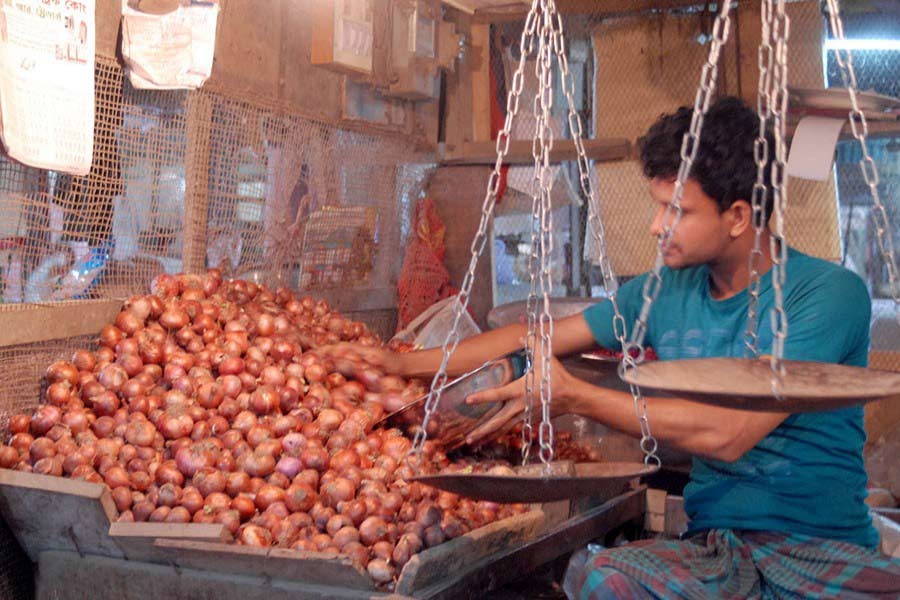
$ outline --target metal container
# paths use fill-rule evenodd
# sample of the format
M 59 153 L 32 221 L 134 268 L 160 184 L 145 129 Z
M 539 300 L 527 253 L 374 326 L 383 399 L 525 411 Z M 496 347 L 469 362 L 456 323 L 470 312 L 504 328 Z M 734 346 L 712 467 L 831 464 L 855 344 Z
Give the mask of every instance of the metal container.
M 479 391 L 503 386 L 521 377 L 525 371 L 525 356 L 523 352 L 517 352 L 492 361 L 449 382 L 443 390 L 436 409 L 429 420 L 427 427 L 428 438 L 438 442 L 448 451 L 463 445 L 466 435 L 480 423 L 488 419 L 501 409 L 502 403 L 494 403 L 466 404 L 465 400 L 470 395 Z M 425 414 L 426 394 L 382 419 L 381 424 L 398 427 L 412 433 L 421 427 Z

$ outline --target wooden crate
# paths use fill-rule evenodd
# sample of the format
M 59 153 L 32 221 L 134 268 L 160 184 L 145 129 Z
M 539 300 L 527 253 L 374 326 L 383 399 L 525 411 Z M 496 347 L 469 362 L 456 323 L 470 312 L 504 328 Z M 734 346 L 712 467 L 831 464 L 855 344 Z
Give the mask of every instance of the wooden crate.
M 134 596 L 142 587 L 137 583 L 144 574 L 149 578 L 145 585 L 173 568 L 180 579 L 187 572 L 196 574 L 199 586 L 217 590 L 223 577 L 247 581 L 249 585 L 271 585 L 275 581 L 286 590 L 302 589 L 314 597 L 370 597 L 378 593 L 367 573 L 344 556 L 275 548 L 255 548 L 225 543 L 229 536 L 220 524 L 116 523 L 117 514 L 106 485 L 0 469 L 0 511 L 31 560 L 39 564 L 39 597 L 52 597 L 60 592 L 51 578 L 52 569 L 110 569 L 125 573 L 137 569 L 137 574 L 124 576 L 109 596 L 85 586 L 83 594 L 67 587 L 66 597 L 117 598 Z M 644 508 L 644 490 L 638 489 L 616 496 L 601 506 L 569 518 L 570 502 L 558 502 L 534 507 L 528 512 L 498 521 L 415 555 L 402 570 L 396 588 L 398 594 L 427 598 L 460 597 L 485 586 L 503 583 L 491 573 L 498 561 L 519 566 L 509 572 L 510 577 L 529 566 L 533 568 L 572 550 L 618 524 L 641 516 Z M 247 600 L 245 595 L 235 594 L 234 599 Z
M 71 600 L 119 600 L 144 597 L 150 588 L 159 597 L 216 598 L 220 600 L 286 600 L 300 597 L 322 599 L 404 598 L 453 599 L 476 598 L 607 533 L 618 525 L 641 518 L 645 501 L 642 488 L 618 496 L 591 511 L 565 521 L 525 539 L 515 540 L 540 521 L 540 510 L 513 517 L 515 532 L 510 533 L 502 521 L 421 553 L 404 569 L 393 594 L 376 591 L 357 568 L 355 577 L 338 558 L 325 559 L 320 554 L 161 539 L 155 542 L 157 548 L 168 553 L 170 560 L 166 565 L 57 551 L 41 553 L 37 573 L 37 600 L 49 600 L 64 597 Z

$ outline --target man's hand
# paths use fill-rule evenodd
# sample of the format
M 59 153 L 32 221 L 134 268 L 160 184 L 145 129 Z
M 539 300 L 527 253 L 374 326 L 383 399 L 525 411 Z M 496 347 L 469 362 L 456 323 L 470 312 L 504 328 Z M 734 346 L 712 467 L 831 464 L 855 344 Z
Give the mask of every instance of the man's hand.
M 525 391 L 526 375 L 504 386 L 474 393 L 465 400 L 470 404 L 496 402 L 506 402 L 501 410 L 486 421 L 480 424 L 467 437 L 467 444 L 475 444 L 492 439 L 508 431 L 518 423 L 522 422 L 525 409 Z M 567 392 L 570 388 L 570 382 L 572 377 L 555 357 L 550 358 L 551 417 L 571 412 Z M 532 423 L 540 422 L 541 409 L 540 400 L 540 384 L 543 370 L 539 352 L 535 352 L 534 377 L 534 389 L 532 411 Z
M 405 375 L 403 358 L 401 354 L 382 347 L 343 342 L 341 343 L 317 348 L 316 352 L 337 362 L 343 361 L 352 361 L 356 363 L 364 363 L 387 374 L 396 375 Z

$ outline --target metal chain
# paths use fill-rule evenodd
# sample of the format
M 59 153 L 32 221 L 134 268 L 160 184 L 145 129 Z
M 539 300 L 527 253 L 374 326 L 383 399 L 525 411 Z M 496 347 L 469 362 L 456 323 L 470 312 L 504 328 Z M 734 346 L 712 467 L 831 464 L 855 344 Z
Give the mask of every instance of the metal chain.
M 459 322 L 468 305 L 469 298 L 474 281 L 476 266 L 487 242 L 487 227 L 493 213 L 502 177 L 501 172 L 503 161 L 509 150 L 512 123 L 519 109 L 519 101 L 524 84 L 525 58 L 533 52 L 538 22 L 539 0 L 533 0 L 530 10 L 526 18 L 523 35 L 520 41 L 520 56 L 507 99 L 507 110 L 503 129 L 497 134 L 496 145 L 497 156 L 492 173 L 489 178 L 478 229 L 470 247 L 471 259 L 459 293 L 454 304 L 454 317 L 453 324 L 442 346 L 442 359 L 438 370 L 433 377 L 428 396 L 425 402 L 425 414 L 420 428 L 415 434 L 410 454 L 420 455 L 427 439 L 427 431 L 428 425 L 438 405 L 443 390 L 448 380 L 447 367 L 450 357 L 460 343 Z
M 673 234 L 680 220 L 682 213 L 680 203 L 684 189 L 684 185 L 690 174 L 699 146 L 704 117 L 712 101 L 717 81 L 717 65 L 722 47 L 729 35 L 731 0 L 724 0 L 721 4 L 721 12 L 714 21 L 709 56 L 702 69 L 700 82 L 695 99 L 689 131 L 684 135 L 680 152 L 681 160 L 671 202 L 667 205 L 663 218 L 663 232 L 658 241 L 657 257 L 654 266 L 645 283 L 643 290 L 643 304 L 628 345 L 624 350 L 623 365 L 626 370 L 642 362 L 644 358 L 643 342 L 646 334 L 650 310 L 662 287 L 661 271 L 664 264 L 664 256 L 670 245 Z
M 552 294 L 552 259 L 553 249 L 552 196 L 553 172 L 550 166 L 550 152 L 553 146 L 554 136 L 551 126 L 553 99 L 552 59 L 553 54 L 551 9 L 555 11 L 554 0 L 541 0 L 541 27 L 538 56 L 535 67 L 539 89 L 535 98 L 534 111 L 536 119 L 536 136 L 533 144 L 534 174 L 532 182 L 532 194 L 540 196 L 540 273 L 531 272 L 532 278 L 539 275 L 543 305 L 539 320 L 541 359 L 541 376 L 540 387 L 541 421 L 538 432 L 540 461 L 547 467 L 554 457 L 554 433 L 551 421 L 551 367 L 553 322 L 550 310 L 550 298 Z
M 562 88 L 565 94 L 568 107 L 568 124 L 577 153 L 577 164 L 579 175 L 579 182 L 583 197 L 588 200 L 588 228 L 597 248 L 599 264 L 604 281 L 604 286 L 613 310 L 613 332 L 625 355 L 627 329 L 617 301 L 618 281 L 612 267 L 607 248 L 605 228 L 599 214 L 599 204 L 591 181 L 591 166 L 583 146 L 583 129 L 581 117 L 576 109 L 574 79 L 571 75 L 568 62 L 562 24 L 560 13 L 556 12 L 552 15 L 556 22 L 554 30 L 554 48 L 561 73 Z M 640 445 L 645 454 L 644 459 L 645 464 L 661 465 L 661 461 L 657 454 L 658 444 L 652 433 L 646 410 L 646 402 L 638 386 L 630 385 L 635 410 L 641 429 L 641 438 Z
M 643 289 L 643 304 L 628 342 L 622 346 L 623 354 L 619 367 L 619 373 L 622 378 L 628 370 L 637 367 L 645 358 L 644 342 L 650 311 L 662 287 L 661 271 L 664 264 L 664 256 L 669 247 L 682 213 L 680 203 L 684 189 L 684 185 L 690 174 L 699 146 L 704 117 L 712 100 L 717 81 L 717 65 L 722 47 L 729 36 L 731 0 L 723 0 L 721 9 L 713 24 L 710 50 L 707 61 L 702 68 L 700 84 L 695 99 L 689 131 L 685 133 L 680 151 L 681 160 L 671 202 L 667 205 L 663 218 L 663 232 L 658 241 L 657 256 L 653 269 L 649 274 Z M 635 410 L 641 429 L 641 447 L 645 454 L 645 463 L 656 457 L 657 443 L 651 434 L 646 408 L 646 399 L 639 388 L 633 385 L 631 389 L 635 403 Z
M 835 48 L 835 56 L 839 66 L 843 82 L 849 93 L 852 109 L 849 113 L 849 119 L 853 136 L 859 141 L 862 154 L 860 168 L 873 200 L 873 219 L 876 229 L 878 247 L 887 270 L 892 298 L 894 302 L 896 319 L 900 324 L 900 283 L 892 238 L 893 234 L 887 212 L 881 200 L 878 189 L 879 177 L 876 165 L 868 150 L 866 142 L 868 131 L 867 121 L 864 113 L 860 110 L 857 97 L 858 89 L 857 81 L 850 51 L 847 49 Z M 845 38 L 837 0 L 827 0 L 830 26 L 834 38 L 842 41 Z
M 757 168 L 757 178 L 753 188 L 751 201 L 754 232 L 754 243 L 749 260 L 749 279 L 748 288 L 749 296 L 746 328 L 744 337 L 745 353 L 748 358 L 756 358 L 758 354 L 758 307 L 761 282 L 759 267 L 762 257 L 761 238 L 767 224 L 766 201 L 768 190 L 765 180 L 765 172 L 769 157 L 768 139 L 766 135 L 768 119 L 772 116 L 771 78 L 773 59 L 773 50 L 771 44 L 771 20 L 773 12 L 773 0 L 761 0 L 761 20 L 762 26 L 761 41 L 758 52 L 759 80 L 757 102 L 757 111 L 760 119 L 758 136 L 754 144 L 754 157 Z
M 773 195 L 773 214 L 775 218 L 773 233 L 768 240 L 772 262 L 772 284 L 775 300 L 772 312 L 771 324 L 773 336 L 770 358 L 770 365 L 773 373 L 772 386 L 773 392 L 778 398 L 781 380 L 785 373 L 783 362 L 785 342 L 788 334 L 788 322 L 784 304 L 784 289 L 788 256 L 788 246 L 784 236 L 785 226 L 785 213 L 787 209 L 788 199 L 786 166 L 787 156 L 785 133 L 788 99 L 787 82 L 788 78 L 787 41 L 789 37 L 790 21 L 785 11 L 785 0 L 778 0 L 775 12 L 771 16 L 771 34 L 774 41 L 774 58 L 771 105 L 775 145 L 775 159 L 771 165 L 771 184 Z

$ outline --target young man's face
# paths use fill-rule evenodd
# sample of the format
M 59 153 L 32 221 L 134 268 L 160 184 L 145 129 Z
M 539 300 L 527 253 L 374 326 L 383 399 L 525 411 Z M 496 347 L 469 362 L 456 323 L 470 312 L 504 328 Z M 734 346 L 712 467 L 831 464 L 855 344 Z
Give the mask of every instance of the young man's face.
M 721 214 L 717 203 L 702 191 L 701 185 L 692 179 L 687 179 L 681 201 L 682 215 L 664 259 L 666 266 L 676 269 L 698 265 L 714 261 L 723 254 L 730 239 L 731 222 L 726 217 L 728 210 Z M 674 178 L 653 178 L 650 183 L 650 194 L 657 207 L 656 213 L 650 229 L 651 234 L 657 237 L 661 236 L 668 221 L 664 221 L 666 208 L 670 204 L 675 184 Z

